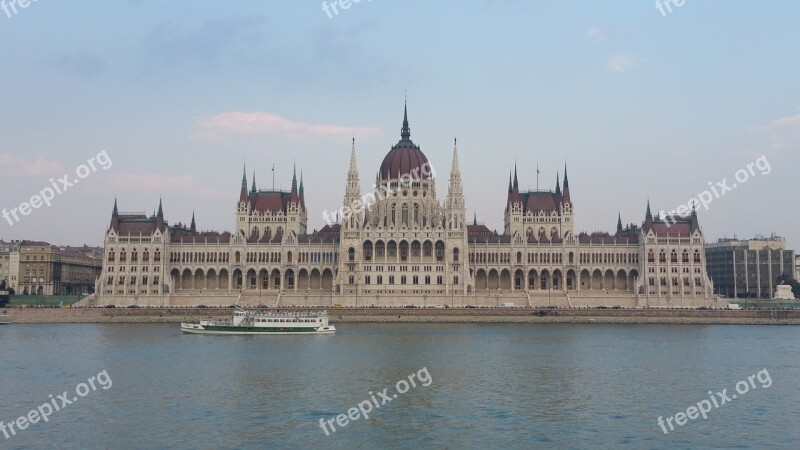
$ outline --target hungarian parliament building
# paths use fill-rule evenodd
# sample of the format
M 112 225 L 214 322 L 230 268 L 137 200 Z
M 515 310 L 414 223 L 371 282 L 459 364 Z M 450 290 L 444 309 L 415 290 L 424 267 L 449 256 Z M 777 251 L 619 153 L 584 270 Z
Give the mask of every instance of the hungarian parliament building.
M 106 235 L 103 267 L 93 296 L 87 300 L 91 305 L 188 306 L 268 305 L 289 306 L 490 306 L 573 307 L 696 307 L 717 305 L 706 269 L 703 237 L 695 210 L 686 215 L 652 216 L 649 201 L 643 223 L 624 226 L 619 216 L 614 234 L 574 232 L 576 206 L 572 201 L 567 171 L 552 190 L 520 191 L 516 167 L 507 187 L 502 234 L 467 219 L 457 144 L 453 147 L 447 194 L 443 202 L 437 198 L 436 175 L 421 148 L 412 141 L 406 109 L 399 140 L 385 156 L 375 178 L 374 191 L 363 196 L 353 141 L 342 206 L 337 218 L 318 230 L 309 232 L 303 179 L 293 175 L 291 191 L 261 189 L 243 175 L 236 211 L 234 232 L 200 232 L 193 216 L 190 224 L 168 224 L 161 204 L 153 215 L 119 213 L 116 200 Z

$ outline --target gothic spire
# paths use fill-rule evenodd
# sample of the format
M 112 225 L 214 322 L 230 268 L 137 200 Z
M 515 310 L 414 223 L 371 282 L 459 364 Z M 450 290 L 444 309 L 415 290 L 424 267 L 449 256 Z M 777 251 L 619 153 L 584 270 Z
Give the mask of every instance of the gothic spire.
M 517 165 L 515 161 L 514 170 L 514 177 L 513 188 L 517 191 L 519 187 L 517 173 Z
M 650 203 L 648 198 L 647 202 L 646 221 L 652 221 L 653 219 L 653 217 L 651 211 Z
M 301 169 L 301 173 L 299 187 L 299 192 L 302 196 L 304 188 L 303 185 L 303 176 L 302 167 Z
M 256 181 L 256 174 L 254 169 L 252 184 L 251 191 L 252 193 L 256 193 L 257 192 Z
M 195 212 L 193 211 L 190 228 L 190 231 L 195 232 L 196 230 Z
M 243 170 L 242 183 L 242 187 L 246 189 L 247 185 L 246 172 L 246 164 L 244 164 Z
M 407 102 L 404 102 L 404 117 L 403 124 L 401 132 L 401 138 L 405 140 L 411 139 L 410 138 L 410 130 L 407 113 Z
M 160 198 L 159 203 L 159 204 L 157 216 L 159 218 L 163 218 L 163 210 L 162 205 L 162 201 Z
M 623 229 L 622 226 L 621 217 L 621 213 L 618 213 L 618 214 L 617 233 L 621 233 Z
M 561 195 L 560 181 L 558 171 L 557 173 L 557 178 L 556 191 L 554 192 L 558 195 Z
M 112 213 L 112 217 L 118 217 L 118 209 L 117 204 L 117 200 L 115 197 L 114 205 Z
M 563 201 L 566 205 L 566 203 L 571 203 L 571 199 L 570 195 L 568 179 L 567 172 L 567 166 L 565 162 L 565 172 L 563 184 Z

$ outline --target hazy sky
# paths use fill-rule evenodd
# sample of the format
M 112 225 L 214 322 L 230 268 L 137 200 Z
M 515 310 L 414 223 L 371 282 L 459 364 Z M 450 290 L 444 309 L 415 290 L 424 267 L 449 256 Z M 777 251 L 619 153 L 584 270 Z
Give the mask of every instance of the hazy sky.
M 406 90 L 412 136 L 437 170 L 440 200 L 446 195 L 454 135 L 458 138 L 468 216 L 501 230 L 509 168 L 517 162 L 521 187 L 535 189 L 537 163 L 541 171 L 540 188 L 552 188 L 566 160 L 579 231 L 613 231 L 619 211 L 624 222 L 642 222 L 648 197 L 655 211 L 675 209 L 718 182 L 737 186 L 698 211 L 708 241 L 724 236 L 778 233 L 798 248 L 798 147 L 800 143 L 800 61 L 798 55 L 800 4 L 790 1 L 688 1 L 662 16 L 653 1 L 470 1 L 364 0 L 329 18 L 318 1 L 165 1 L 147 0 L 75 2 L 40 0 L 8 16 L 0 11 L 0 208 L 12 209 L 64 176 L 105 150 L 113 164 L 90 175 L 12 225 L 0 218 L 0 238 L 45 240 L 61 244 L 101 244 L 116 196 L 121 211 L 153 213 L 161 196 L 169 222 L 188 222 L 194 210 L 201 229 L 232 230 L 243 164 L 256 171 L 259 188 L 271 188 L 274 163 L 276 187 L 290 188 L 293 163 L 303 170 L 311 229 L 323 226 L 322 211 L 337 209 L 342 203 L 352 137 L 355 133 L 362 190 L 367 193 L 383 157 L 399 137 Z M 772 172 L 753 166 L 745 182 L 736 183 L 735 174 L 763 156 Z

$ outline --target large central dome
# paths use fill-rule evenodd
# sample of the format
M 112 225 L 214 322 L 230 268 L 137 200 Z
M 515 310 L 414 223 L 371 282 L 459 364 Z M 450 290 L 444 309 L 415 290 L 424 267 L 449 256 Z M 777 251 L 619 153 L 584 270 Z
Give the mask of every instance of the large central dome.
M 411 141 L 406 107 L 404 110 L 404 115 L 403 126 L 401 132 L 401 139 L 386 155 L 381 165 L 378 175 L 379 179 L 398 179 L 407 174 L 414 179 L 431 179 L 431 175 L 433 171 L 426 157 L 417 145 Z

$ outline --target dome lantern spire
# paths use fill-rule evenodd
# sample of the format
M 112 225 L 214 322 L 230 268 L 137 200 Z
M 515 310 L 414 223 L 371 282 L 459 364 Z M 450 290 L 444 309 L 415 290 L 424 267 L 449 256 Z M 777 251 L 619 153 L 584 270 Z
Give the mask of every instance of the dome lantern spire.
M 410 129 L 407 114 L 407 102 L 408 101 L 404 102 L 404 117 L 403 124 L 401 132 L 401 138 L 405 140 L 411 139 L 410 138 Z

